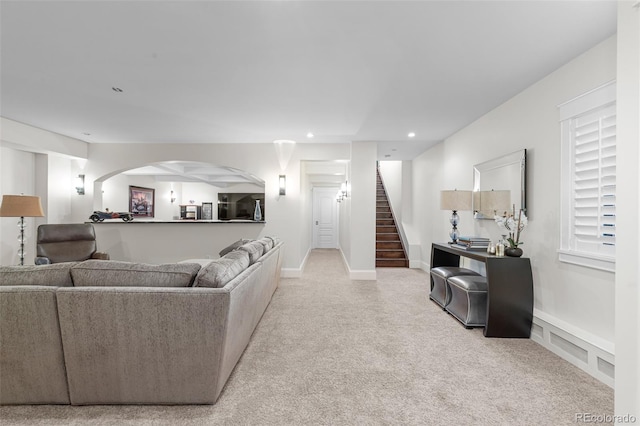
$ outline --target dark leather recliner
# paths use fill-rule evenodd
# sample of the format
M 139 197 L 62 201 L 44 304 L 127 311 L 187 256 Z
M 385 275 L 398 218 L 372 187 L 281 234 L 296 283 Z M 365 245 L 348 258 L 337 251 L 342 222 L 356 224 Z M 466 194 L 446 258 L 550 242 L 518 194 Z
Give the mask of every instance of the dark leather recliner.
M 47 264 L 76 261 L 83 261 L 89 259 L 96 259 L 109 260 L 109 254 L 98 252 L 97 248 L 95 232 L 93 224 L 48 224 L 39 226 L 37 232 L 37 242 L 35 264 Z

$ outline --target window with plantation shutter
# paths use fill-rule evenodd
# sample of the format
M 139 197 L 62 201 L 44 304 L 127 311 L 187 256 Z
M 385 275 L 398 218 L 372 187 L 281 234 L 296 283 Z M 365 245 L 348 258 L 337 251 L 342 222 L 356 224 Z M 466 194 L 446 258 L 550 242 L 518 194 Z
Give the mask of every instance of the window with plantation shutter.
M 616 215 L 616 122 L 615 83 L 612 82 L 559 106 L 562 138 L 561 181 L 562 185 L 561 220 L 561 245 L 558 256 L 561 261 L 609 271 L 615 271 Z

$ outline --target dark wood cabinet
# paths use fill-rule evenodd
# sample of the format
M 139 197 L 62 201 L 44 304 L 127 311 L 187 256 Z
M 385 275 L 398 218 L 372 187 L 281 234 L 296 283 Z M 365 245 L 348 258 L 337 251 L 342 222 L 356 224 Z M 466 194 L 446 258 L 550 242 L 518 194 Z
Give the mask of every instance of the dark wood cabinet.
M 530 259 L 501 256 L 497 256 L 480 251 L 468 251 L 452 247 L 446 244 L 433 243 L 431 254 L 431 268 L 441 266 L 460 266 L 460 256 L 473 259 L 484 263 L 486 268 L 487 288 L 487 313 L 484 337 L 499 337 L 530 338 L 533 315 L 533 283 Z

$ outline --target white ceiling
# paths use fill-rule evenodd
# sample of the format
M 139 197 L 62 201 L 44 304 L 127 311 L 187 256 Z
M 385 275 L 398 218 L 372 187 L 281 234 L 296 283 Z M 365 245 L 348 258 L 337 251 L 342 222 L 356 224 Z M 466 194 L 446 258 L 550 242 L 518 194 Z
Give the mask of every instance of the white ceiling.
M 0 6 L 1 63 L 0 112 L 4 117 L 93 143 L 270 143 L 275 139 L 292 139 L 301 142 L 377 141 L 380 159 L 410 159 L 437 143 L 612 34 L 616 27 L 616 1 L 167 1 L 1 1 Z
M 264 187 L 264 181 L 256 176 L 235 168 L 220 166 L 215 166 L 208 163 L 181 161 L 168 161 L 150 164 L 144 167 L 129 170 L 121 173 L 130 176 L 153 176 L 156 182 L 176 182 L 201 183 L 215 186 L 219 188 L 225 188 L 231 185 L 240 184 L 252 184 Z

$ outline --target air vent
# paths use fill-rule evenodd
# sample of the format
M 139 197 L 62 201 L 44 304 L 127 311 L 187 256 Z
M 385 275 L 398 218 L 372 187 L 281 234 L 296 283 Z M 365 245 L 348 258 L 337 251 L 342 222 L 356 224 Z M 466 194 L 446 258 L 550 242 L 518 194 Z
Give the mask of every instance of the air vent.
M 122 91 L 124 90 L 118 87 L 112 87 L 112 90 L 116 92 L 120 93 L 124 92 Z

